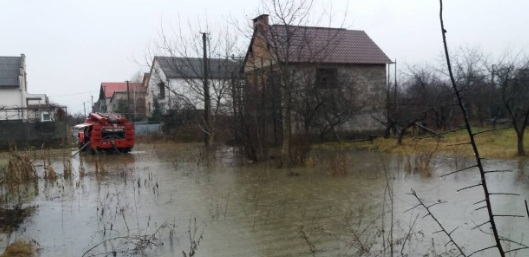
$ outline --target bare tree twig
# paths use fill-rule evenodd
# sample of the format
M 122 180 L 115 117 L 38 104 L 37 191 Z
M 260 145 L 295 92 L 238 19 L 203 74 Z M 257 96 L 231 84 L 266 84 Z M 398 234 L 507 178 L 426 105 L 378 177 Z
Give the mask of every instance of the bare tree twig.
M 494 237 L 496 245 L 491 248 L 496 247 L 498 250 L 501 257 L 505 257 L 505 253 L 501 244 L 500 240 L 500 236 L 495 223 L 492 208 L 491 202 L 490 201 L 488 187 L 483 166 L 481 160 L 480 153 L 477 147 L 467 113 L 465 106 L 463 102 L 460 90 L 457 85 L 452 70 L 446 37 L 446 30 L 444 26 L 443 15 L 443 1 L 439 0 L 440 4 L 440 9 L 439 16 L 441 28 L 441 34 L 443 39 L 443 43 L 446 62 L 447 67 L 450 77 L 451 84 L 456 95 L 465 122 L 465 126 L 470 140 L 475 157 L 476 161 L 476 166 L 479 170 L 481 179 L 482 187 L 484 192 L 486 205 L 488 214 Z
M 441 229 L 442 232 L 449 238 L 449 242 L 447 244 L 451 242 L 457 249 L 461 255 L 466 257 L 466 256 L 462 249 L 453 239 L 451 234 L 455 231 L 455 229 L 450 232 L 448 232 L 440 222 L 433 214 L 430 210 L 428 206 L 425 205 L 423 201 L 419 198 L 416 192 L 412 189 L 412 195 L 416 198 L 419 203 L 427 212 L 427 214 L 423 217 L 430 216 L 431 216 L 433 220 L 434 220 Z

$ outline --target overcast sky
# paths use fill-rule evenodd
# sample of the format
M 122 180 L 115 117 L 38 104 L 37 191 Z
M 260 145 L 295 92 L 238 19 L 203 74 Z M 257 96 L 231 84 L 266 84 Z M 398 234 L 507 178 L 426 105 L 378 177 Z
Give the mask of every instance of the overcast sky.
M 22 52 L 26 55 L 29 93 L 47 93 L 51 101 L 67 106 L 70 113 L 82 112 L 84 101 L 89 106 L 91 94 L 97 101 L 100 82 L 117 82 L 131 79 L 137 71 L 148 72 L 147 67 L 140 65 L 149 49 L 159 37 L 161 28 L 178 27 L 178 21 L 200 21 L 205 24 L 205 16 L 210 26 L 225 24 L 227 20 L 235 20 L 242 24 L 258 15 L 259 0 L 92 0 L 88 1 L 56 0 L 0 0 L 0 56 L 19 56 Z M 439 1 L 433 0 L 316 0 L 313 11 L 317 12 L 331 3 L 333 15 L 340 18 L 347 9 L 346 28 L 364 30 L 391 59 L 397 59 L 399 64 L 432 63 L 438 62 L 442 47 L 442 42 L 439 31 Z M 529 14 L 529 0 L 445 0 L 445 23 L 449 44 L 454 48 L 461 46 L 479 48 L 484 52 L 501 55 L 507 48 L 522 51 L 529 46 Z

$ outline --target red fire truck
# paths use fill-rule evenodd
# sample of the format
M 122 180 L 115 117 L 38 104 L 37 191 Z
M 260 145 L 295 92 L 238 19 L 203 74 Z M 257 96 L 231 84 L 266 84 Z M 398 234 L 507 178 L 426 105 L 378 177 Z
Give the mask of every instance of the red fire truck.
M 75 128 L 82 130 L 78 133 L 79 143 L 79 148 L 84 151 L 91 151 L 93 154 L 99 151 L 127 153 L 134 147 L 134 125 L 131 123 L 124 117 L 119 114 L 111 112 L 103 113 L 96 112 L 88 114 L 89 115 L 84 123 L 76 125 Z

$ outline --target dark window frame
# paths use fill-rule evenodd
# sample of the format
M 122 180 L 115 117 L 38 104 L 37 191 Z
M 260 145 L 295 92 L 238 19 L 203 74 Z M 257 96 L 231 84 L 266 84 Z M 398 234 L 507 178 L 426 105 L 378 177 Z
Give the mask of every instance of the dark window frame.
M 158 98 L 161 99 L 165 99 L 165 83 L 161 82 L 159 84 L 158 82 L 159 92 Z
M 316 84 L 318 88 L 325 89 L 330 89 L 337 88 L 338 84 L 338 72 L 337 68 L 317 68 L 316 73 Z

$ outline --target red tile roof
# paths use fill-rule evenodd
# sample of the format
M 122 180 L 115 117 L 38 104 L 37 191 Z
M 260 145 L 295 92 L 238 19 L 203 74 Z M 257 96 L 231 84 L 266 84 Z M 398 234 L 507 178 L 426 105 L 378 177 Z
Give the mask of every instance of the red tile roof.
M 104 93 L 105 98 L 111 98 L 115 91 L 126 91 L 127 89 L 127 83 L 125 82 L 104 82 L 102 83 L 101 84 L 101 89 Z M 142 83 L 135 83 L 129 82 L 129 90 L 132 91 L 134 90 L 139 91 L 145 91 L 145 88 L 142 87 Z
M 286 61 L 287 57 L 290 62 L 332 63 L 341 64 L 382 64 L 391 63 L 391 61 L 372 39 L 363 31 L 359 30 L 349 30 L 338 28 L 272 25 L 265 35 L 270 46 L 274 47 L 276 53 L 281 61 Z

